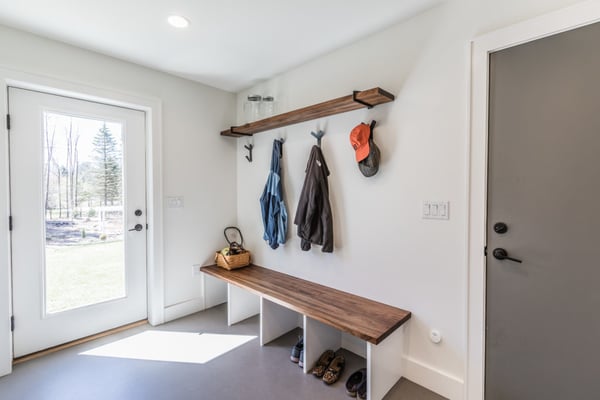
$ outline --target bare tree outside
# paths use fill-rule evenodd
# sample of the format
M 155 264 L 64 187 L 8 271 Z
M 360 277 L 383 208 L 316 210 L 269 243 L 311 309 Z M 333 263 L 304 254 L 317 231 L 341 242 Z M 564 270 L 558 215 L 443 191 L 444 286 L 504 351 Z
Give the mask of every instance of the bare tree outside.
M 45 138 L 46 158 L 46 162 L 44 163 L 45 173 L 46 179 L 45 188 L 49 188 L 50 176 L 53 163 L 53 159 L 54 139 L 56 131 L 56 124 L 50 125 L 48 118 L 48 114 L 44 114 L 45 122 L 44 126 Z M 50 209 L 49 200 L 49 191 L 45 189 L 45 211 L 48 211 Z

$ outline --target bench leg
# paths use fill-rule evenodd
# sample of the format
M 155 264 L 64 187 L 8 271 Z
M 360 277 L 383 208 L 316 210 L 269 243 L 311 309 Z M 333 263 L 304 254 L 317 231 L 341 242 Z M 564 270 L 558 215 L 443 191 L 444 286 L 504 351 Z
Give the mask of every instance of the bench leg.
M 336 351 L 341 347 L 341 342 L 342 336 L 340 331 L 328 325 L 322 323 L 304 315 L 304 372 L 309 373 L 320 356 L 325 350 L 330 349 Z
M 368 376 L 367 387 L 367 400 L 381 400 L 390 389 L 396 384 L 403 374 L 403 355 L 404 333 L 405 324 L 397 329 L 389 336 L 377 345 L 367 342 L 367 372 Z
M 256 295 L 244 289 L 242 289 L 234 285 L 228 283 L 227 303 L 228 325 L 230 326 L 234 324 L 257 314 L 260 312 L 260 307 L 259 296 Z
M 264 345 L 292 330 L 298 327 L 298 322 L 299 314 L 296 312 L 261 297 L 260 308 L 261 313 L 260 322 L 260 344 Z

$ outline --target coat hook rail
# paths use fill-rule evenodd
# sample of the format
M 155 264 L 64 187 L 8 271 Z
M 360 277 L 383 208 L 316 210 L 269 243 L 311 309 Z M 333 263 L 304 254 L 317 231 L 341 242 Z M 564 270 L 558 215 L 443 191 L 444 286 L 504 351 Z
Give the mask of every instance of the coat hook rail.
M 317 143 L 318 147 L 321 147 L 321 140 L 322 138 L 325 134 L 325 132 L 321 130 L 320 130 L 316 133 L 311 131 L 311 135 L 317 139 Z
M 252 151 L 254 146 L 251 144 L 247 145 L 244 145 L 244 149 L 245 148 L 248 150 L 249 154 L 244 157 L 249 161 L 247 162 L 252 162 L 253 160 L 252 155 Z

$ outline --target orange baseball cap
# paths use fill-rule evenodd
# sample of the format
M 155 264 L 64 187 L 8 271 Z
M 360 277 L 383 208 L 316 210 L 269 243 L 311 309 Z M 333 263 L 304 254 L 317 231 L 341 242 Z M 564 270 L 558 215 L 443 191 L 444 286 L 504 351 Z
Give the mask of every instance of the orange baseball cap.
M 353 128 L 350 134 L 350 140 L 351 144 L 355 151 L 356 161 L 359 162 L 365 159 L 369 155 L 370 149 L 369 140 L 371 132 L 369 125 L 362 123 Z

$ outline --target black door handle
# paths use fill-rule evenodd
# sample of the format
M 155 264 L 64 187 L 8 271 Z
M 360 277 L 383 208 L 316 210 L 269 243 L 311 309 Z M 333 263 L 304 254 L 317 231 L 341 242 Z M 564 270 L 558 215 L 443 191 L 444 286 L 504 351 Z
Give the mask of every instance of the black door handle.
M 493 250 L 493 257 L 499 260 L 508 260 L 519 263 L 522 263 L 522 260 L 516 259 L 508 256 L 508 254 L 506 250 L 502 248 L 497 248 Z
M 142 230 L 143 229 L 143 225 L 141 224 L 136 224 L 134 228 L 128 230 L 131 231 L 138 231 L 138 232 Z

